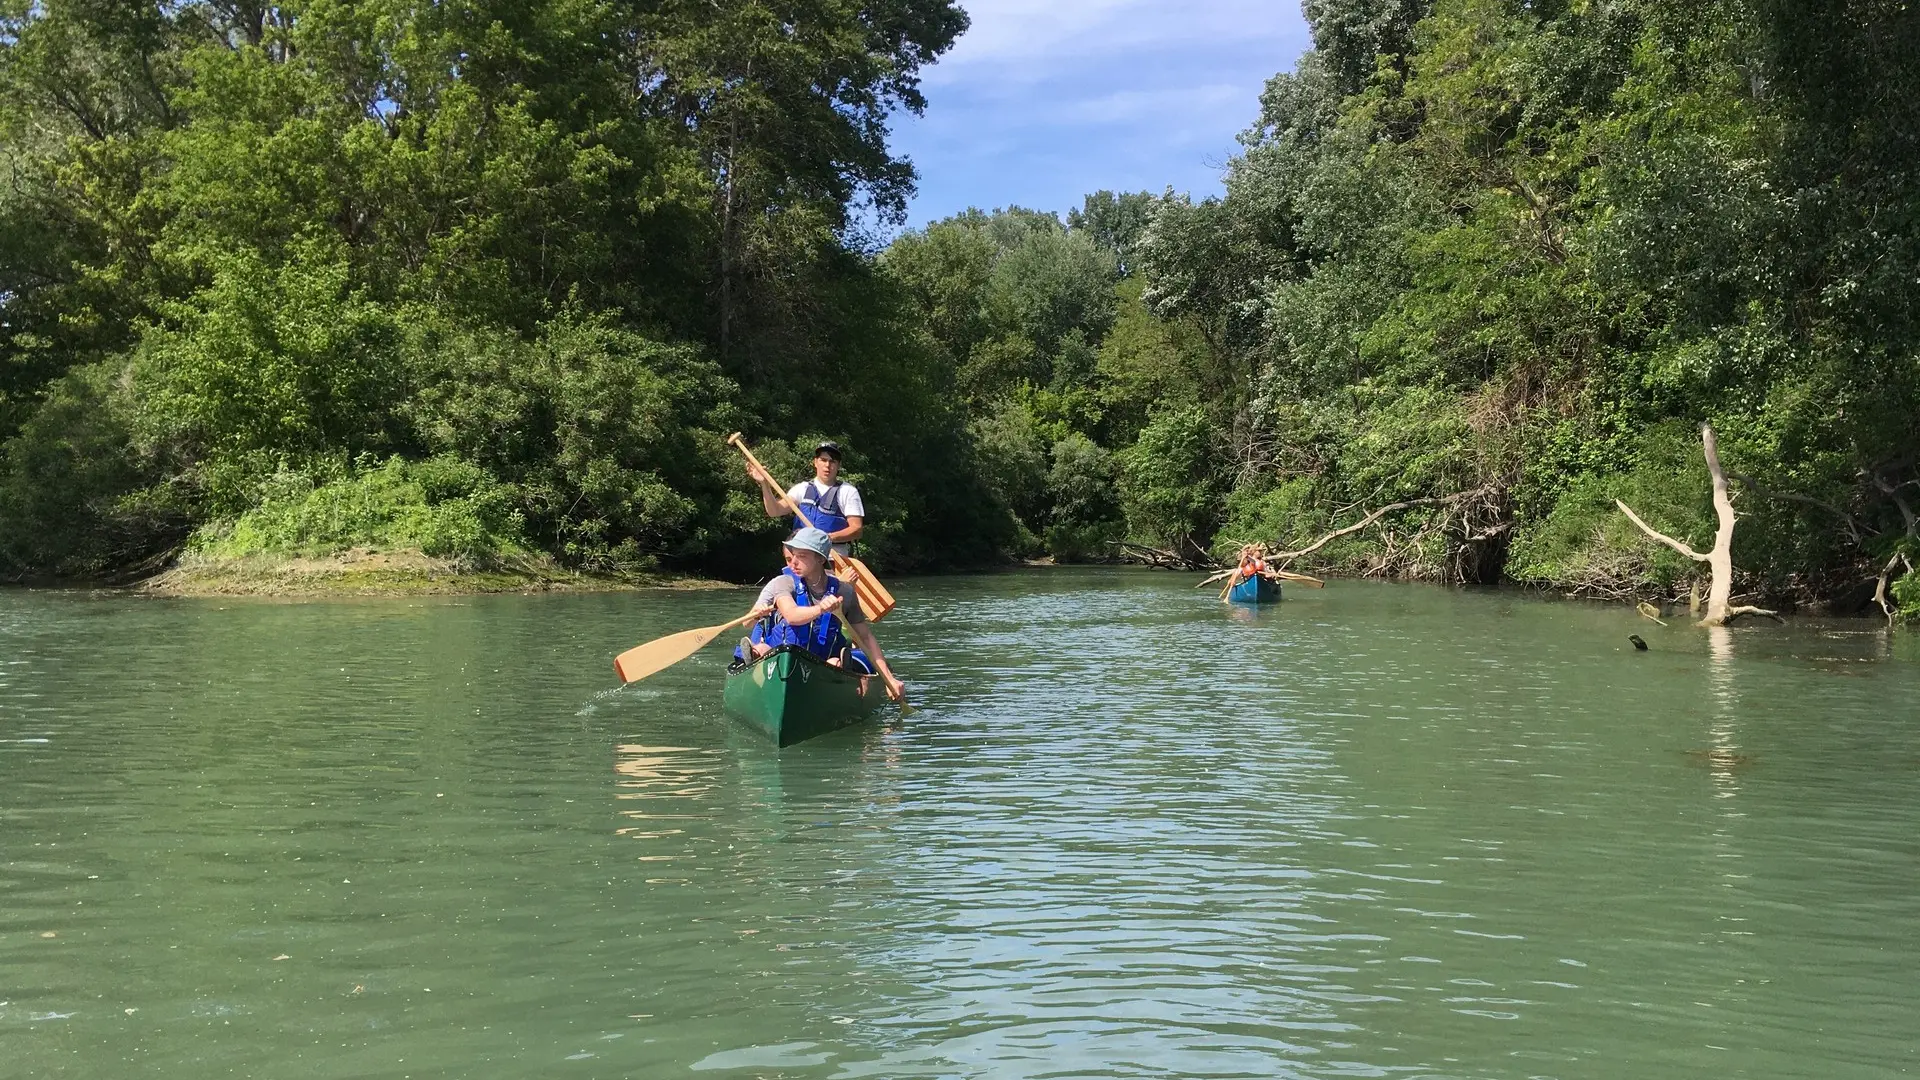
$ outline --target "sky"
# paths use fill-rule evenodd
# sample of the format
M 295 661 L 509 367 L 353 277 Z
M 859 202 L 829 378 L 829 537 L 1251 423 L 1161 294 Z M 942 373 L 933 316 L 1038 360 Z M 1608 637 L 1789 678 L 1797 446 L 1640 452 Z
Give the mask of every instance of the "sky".
M 1198 196 L 1221 193 L 1221 168 L 1236 149 L 1235 136 L 1257 118 L 1259 94 L 1268 77 L 1290 68 L 1311 40 L 1296 0 L 962 0 L 973 24 L 951 51 L 922 73 L 927 113 L 896 117 L 891 145 L 912 159 L 920 174 L 919 193 L 909 206 L 909 226 L 918 227 L 976 205 L 984 210 L 1011 205 L 1060 212 L 1079 206 L 1083 195 L 1100 189 L 1159 192 L 1169 187 Z

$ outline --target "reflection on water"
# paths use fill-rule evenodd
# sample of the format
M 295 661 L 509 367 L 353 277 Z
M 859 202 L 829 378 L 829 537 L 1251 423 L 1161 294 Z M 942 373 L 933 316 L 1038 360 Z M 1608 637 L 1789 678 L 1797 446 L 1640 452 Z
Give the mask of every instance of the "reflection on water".
M 1704 629 L 1526 596 L 1337 582 L 1261 610 L 1224 605 L 1175 574 L 1061 571 L 906 583 L 881 633 L 921 706 L 781 751 L 719 715 L 719 648 L 628 688 L 611 687 L 605 658 L 638 641 L 736 613 L 745 597 L 729 593 L 320 604 L 156 603 L 76 595 L 0 593 L 0 1076 L 653 1076 L 685 1071 L 745 1077 L 1672 1076 L 1896 1075 L 1913 1069 L 1920 774 L 1912 637 L 1850 622 Z

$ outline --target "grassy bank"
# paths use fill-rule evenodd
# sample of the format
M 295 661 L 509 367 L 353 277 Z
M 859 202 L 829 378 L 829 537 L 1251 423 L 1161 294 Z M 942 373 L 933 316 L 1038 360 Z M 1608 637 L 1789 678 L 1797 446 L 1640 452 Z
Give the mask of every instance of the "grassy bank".
M 485 593 L 564 591 L 614 591 L 641 588 L 722 588 L 727 583 L 650 573 L 586 573 L 567 569 L 544 557 L 527 557 L 478 565 L 425 555 L 417 549 L 379 550 L 354 549 L 322 557 L 263 555 L 225 557 L 188 553 L 174 566 L 134 586 L 143 593 L 166 596 L 275 596 L 279 597 L 443 595 Z

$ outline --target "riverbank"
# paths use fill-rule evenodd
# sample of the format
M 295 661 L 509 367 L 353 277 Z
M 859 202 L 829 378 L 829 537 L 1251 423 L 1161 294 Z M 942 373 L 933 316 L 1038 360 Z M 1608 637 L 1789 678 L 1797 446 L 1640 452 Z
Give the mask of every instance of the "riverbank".
M 665 574 L 631 573 L 587 573 L 566 568 L 545 557 L 531 557 L 476 567 L 426 555 L 416 550 L 372 550 L 354 549 L 323 557 L 250 556 L 237 558 L 182 557 L 174 566 L 132 586 L 135 591 L 155 596 L 255 596 L 288 597 L 442 595 L 487 593 L 570 592 L 601 592 L 651 588 L 709 589 L 730 587 L 725 582 Z

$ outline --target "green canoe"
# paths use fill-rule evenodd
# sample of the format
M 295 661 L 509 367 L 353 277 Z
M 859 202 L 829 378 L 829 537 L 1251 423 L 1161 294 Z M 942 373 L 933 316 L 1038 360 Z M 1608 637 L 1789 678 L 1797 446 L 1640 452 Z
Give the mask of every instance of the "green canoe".
M 886 700 L 885 689 L 878 677 L 860 676 L 829 665 L 798 647 L 785 647 L 752 662 L 735 661 L 728 669 L 723 700 L 725 712 L 763 731 L 783 747 L 858 722 Z

